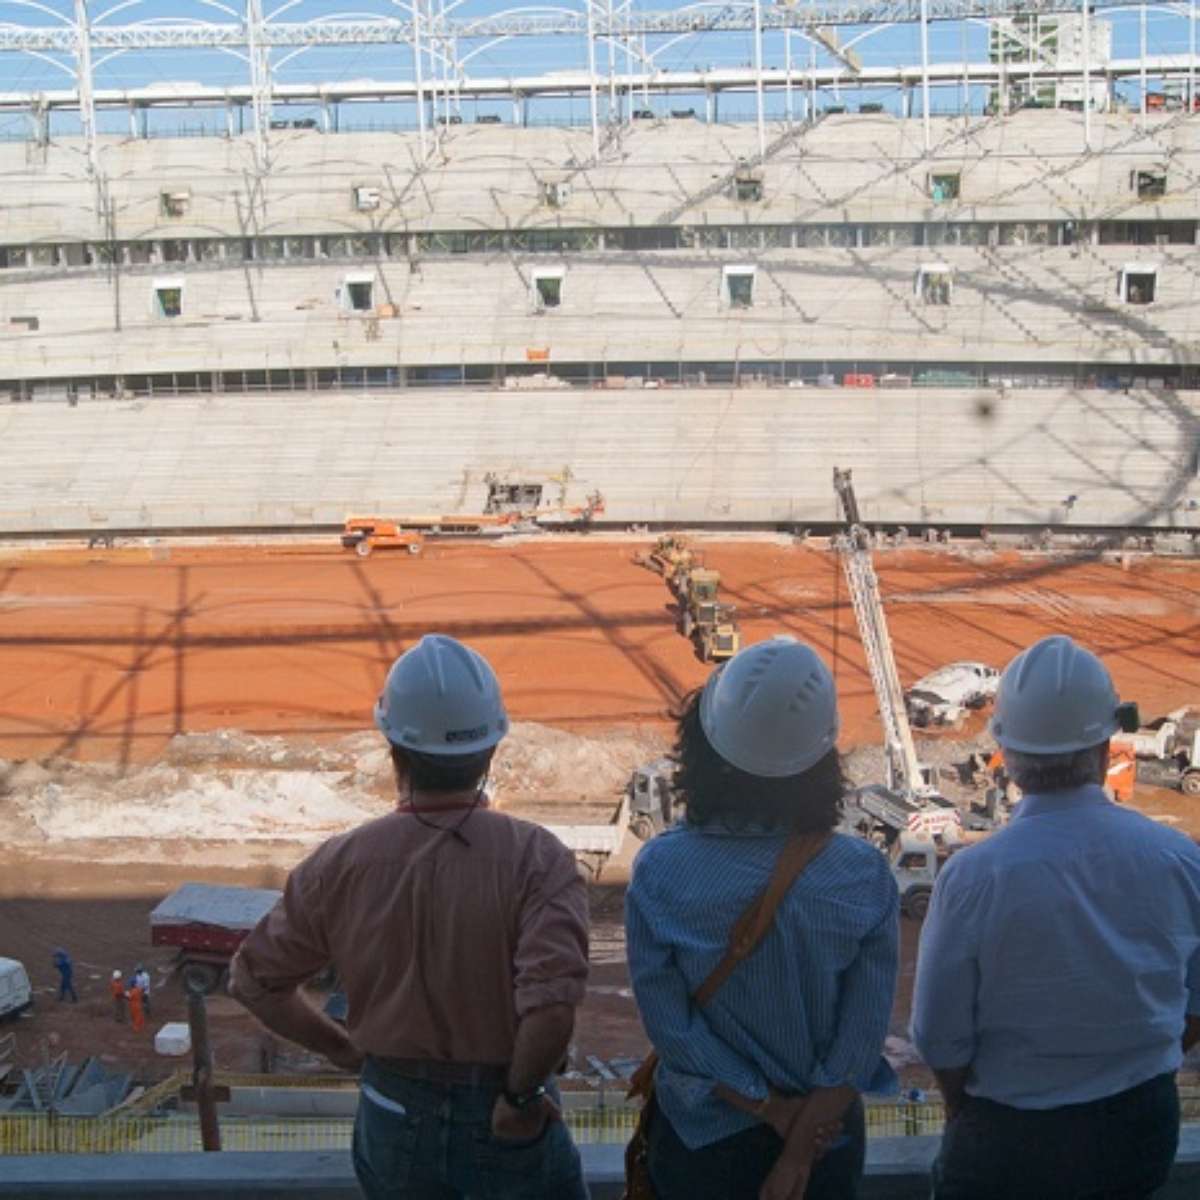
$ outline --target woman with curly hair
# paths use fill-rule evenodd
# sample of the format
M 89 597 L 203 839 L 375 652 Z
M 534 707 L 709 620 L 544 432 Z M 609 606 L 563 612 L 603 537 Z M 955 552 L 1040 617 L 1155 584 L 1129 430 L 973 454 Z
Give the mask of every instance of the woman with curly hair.
M 647 1167 L 659 1200 L 839 1200 L 855 1197 L 862 1172 L 865 1138 L 861 1092 L 894 1090 L 896 1077 L 882 1056 L 897 972 L 899 898 L 887 862 L 870 843 L 835 833 L 846 785 L 836 747 L 838 720 L 833 678 L 814 650 L 788 636 L 743 649 L 685 701 L 678 721 L 676 788 L 687 810 L 684 820 L 646 844 L 638 855 L 626 903 L 628 957 L 635 995 L 646 1031 L 659 1057 L 647 1137 Z M 782 875 L 782 898 L 764 935 L 701 1006 L 693 998 L 744 928 L 739 920 Z M 776 865 L 804 863 L 792 881 Z

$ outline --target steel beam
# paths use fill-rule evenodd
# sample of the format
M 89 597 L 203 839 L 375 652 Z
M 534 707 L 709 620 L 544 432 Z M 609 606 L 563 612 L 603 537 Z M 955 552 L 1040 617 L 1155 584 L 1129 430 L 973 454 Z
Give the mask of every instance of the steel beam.
M 593 16 L 595 37 L 622 39 L 638 35 L 754 31 L 754 7 L 722 8 L 709 13 L 678 11 L 640 11 L 627 5 L 610 11 L 601 7 Z M 247 23 L 179 23 L 163 26 L 144 24 L 94 26 L 88 36 L 93 49 L 159 50 L 201 48 L 244 48 L 250 43 Z M 760 9 L 763 32 L 882 23 L 917 23 L 921 18 L 921 0 L 863 0 L 859 3 L 827 2 L 790 8 L 778 4 Z M 387 44 L 413 41 L 413 22 L 379 18 L 319 20 L 301 23 L 263 22 L 260 43 L 267 47 L 288 47 Z M 505 37 L 568 35 L 583 38 L 587 32 L 587 13 L 550 13 L 500 15 L 448 20 L 438 30 L 443 36 L 471 42 Z M 1078 11 L 1078 0 L 927 0 L 928 21 L 983 19 L 1014 15 Z M 0 51 L 74 52 L 77 36 L 74 25 L 47 27 L 0 24 Z M 1129 6 L 1126 0 L 1093 0 L 1092 11 Z

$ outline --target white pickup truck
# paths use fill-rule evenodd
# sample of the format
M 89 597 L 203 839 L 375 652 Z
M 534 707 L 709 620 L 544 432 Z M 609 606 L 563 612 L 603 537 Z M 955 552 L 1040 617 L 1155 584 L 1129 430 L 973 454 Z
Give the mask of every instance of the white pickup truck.
M 15 959 L 0 957 L 0 1020 L 17 1016 L 32 1005 L 32 990 L 28 974 L 23 964 Z
M 915 727 L 956 723 L 968 710 L 980 708 L 995 696 L 999 683 L 1000 673 L 997 669 L 980 662 L 959 661 L 942 667 L 918 680 L 905 694 L 908 717 Z

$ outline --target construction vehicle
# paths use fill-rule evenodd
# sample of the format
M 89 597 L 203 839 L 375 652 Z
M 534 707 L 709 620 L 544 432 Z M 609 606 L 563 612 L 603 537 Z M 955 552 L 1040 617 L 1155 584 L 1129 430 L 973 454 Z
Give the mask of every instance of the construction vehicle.
M 1110 753 L 1125 750 L 1135 756 L 1137 779 L 1156 786 L 1177 788 L 1189 796 L 1200 797 L 1200 709 L 1185 706 L 1133 732 L 1121 733 L 1112 738 Z
M 630 821 L 631 796 L 627 787 L 618 797 L 582 798 L 548 798 L 540 796 L 497 794 L 490 802 L 499 811 L 541 825 L 555 835 L 574 855 L 581 871 L 592 880 L 598 880 L 607 860 L 620 852 Z
M 939 793 L 931 770 L 918 761 L 871 554 L 869 534 L 861 520 L 849 470 L 833 469 L 834 486 L 843 510 L 846 528 L 835 540 L 845 574 L 883 726 L 886 776 L 885 784 L 861 788 L 847 800 L 847 817 L 852 827 L 890 845 L 903 830 L 918 833 L 949 843 L 961 842 L 963 827 L 958 808 Z
M 383 548 L 405 549 L 409 554 L 416 555 L 421 552 L 424 541 L 423 533 L 402 528 L 400 524 L 386 519 L 370 517 L 348 517 L 345 523 L 340 542 L 344 548 L 354 550 L 359 557 L 366 558 L 376 549 Z
M 178 949 L 177 965 L 187 989 L 207 993 L 217 989 L 236 950 L 262 917 L 271 911 L 283 894 L 278 890 L 195 883 L 186 883 L 164 900 L 150 913 L 151 943 L 156 946 L 172 946 Z
M 698 626 L 694 634 L 699 654 L 703 662 L 723 661 L 733 657 L 740 650 L 740 628 L 736 616 L 736 606 L 718 602 L 714 622 L 711 626 Z
M 675 591 L 674 581 L 678 570 L 690 568 L 696 562 L 696 555 L 688 538 L 684 535 L 667 533 L 659 536 L 653 547 L 648 551 L 639 551 L 634 558 L 635 562 L 660 574 Z
M 678 627 L 683 636 L 692 640 L 702 661 L 721 661 L 732 657 L 740 646 L 740 629 L 737 622 L 735 606 L 721 602 L 718 598 L 721 577 L 718 571 L 701 567 L 692 567 L 676 574 L 676 586 L 680 609 Z
M 912 725 L 921 728 L 933 725 L 955 724 L 963 718 L 968 710 L 981 708 L 994 698 L 999 684 L 1000 672 L 995 668 L 979 662 L 954 662 L 938 669 L 919 680 L 905 694 L 907 714 Z
M 32 1006 L 32 990 L 29 977 L 25 967 L 20 961 L 5 957 L 0 957 L 0 1020 L 18 1016 Z
M 928 911 L 936 876 L 944 859 L 933 840 L 908 832 L 901 832 L 887 852 L 890 869 L 899 890 L 901 913 L 915 920 L 923 920 Z
M 646 841 L 669 826 L 675 818 L 675 796 L 673 782 L 676 763 L 668 757 L 662 757 L 633 771 L 626 789 L 628 799 L 629 829 L 639 840 Z

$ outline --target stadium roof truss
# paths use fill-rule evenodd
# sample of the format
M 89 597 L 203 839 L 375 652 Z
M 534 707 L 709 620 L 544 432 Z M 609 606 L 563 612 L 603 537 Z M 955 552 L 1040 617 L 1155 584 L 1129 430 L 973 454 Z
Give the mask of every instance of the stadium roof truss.
M 346 100 L 408 100 L 415 103 L 423 153 L 428 151 L 426 105 L 442 96 L 448 124 L 451 97 L 510 97 L 519 108 L 530 95 L 588 95 L 595 155 L 602 151 L 598 94 L 690 92 L 755 91 L 760 157 L 766 154 L 763 91 L 857 83 L 922 90 L 927 150 L 930 84 L 1003 84 L 1007 67 L 989 62 L 929 63 L 928 25 L 940 21 L 981 21 L 1013 15 L 1083 14 L 1085 46 L 1090 12 L 1136 8 L 1124 0 L 847 0 L 703 2 L 676 8 L 636 8 L 632 0 L 571 0 L 556 6 L 521 7 L 478 15 L 458 15 L 472 0 L 375 0 L 387 11 L 378 15 L 336 12 L 298 23 L 280 18 L 306 0 L 286 0 L 265 14 L 260 0 L 194 0 L 205 11 L 215 10 L 224 19 L 194 20 L 161 17 L 115 23 L 148 0 L 118 0 L 98 15 L 89 12 L 89 0 L 6 0 L 5 10 L 31 20 L 0 22 L 0 54 L 27 54 L 60 68 L 75 84 L 64 91 L 0 91 L 0 110 L 31 113 L 42 141 L 48 140 L 51 110 L 77 111 L 92 174 L 98 175 L 96 109 L 125 108 L 132 113 L 154 107 L 199 104 L 251 107 L 260 162 L 267 162 L 272 102 L 336 102 Z M 97 88 L 94 67 L 117 53 L 210 49 L 231 54 L 247 64 L 246 83 L 229 87 L 169 83 L 117 90 Z M 277 82 L 273 73 L 294 54 L 317 47 L 406 46 L 411 53 L 412 79 L 340 81 L 299 85 Z M 513 38 L 585 39 L 588 69 L 500 79 L 469 76 L 465 65 L 487 45 Z M 654 54 L 636 50 L 638 38 L 664 35 L 676 40 L 699 34 L 753 35 L 754 57 L 745 68 L 665 72 Z M 881 29 L 904 22 L 921 26 L 919 65 L 861 69 L 855 52 L 838 43 L 837 28 L 869 26 Z M 1189 109 L 1195 92 L 1197 0 L 1154 5 L 1189 19 L 1189 53 L 1147 61 L 1144 37 L 1140 59 L 1103 65 L 1107 78 L 1147 73 L 1186 79 Z M 763 68 L 763 36 L 780 32 L 799 36 L 827 56 L 828 65 L 793 71 L 790 56 L 785 70 Z M 1080 67 L 1021 66 L 1022 77 L 1081 78 L 1088 95 L 1091 58 L 1086 52 Z M 596 70 L 596 47 L 623 45 L 629 69 L 617 77 L 611 52 L 607 74 Z M 271 51 L 290 50 L 273 65 Z M 47 16 L 57 18 L 54 24 L 33 24 Z

